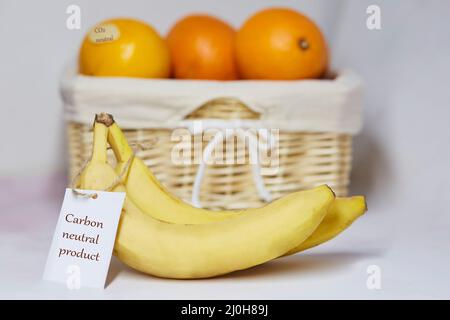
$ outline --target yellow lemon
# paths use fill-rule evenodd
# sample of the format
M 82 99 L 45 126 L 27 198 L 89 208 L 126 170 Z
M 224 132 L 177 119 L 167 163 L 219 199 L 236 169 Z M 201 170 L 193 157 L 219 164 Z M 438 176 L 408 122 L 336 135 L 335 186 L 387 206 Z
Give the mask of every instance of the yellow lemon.
M 79 71 L 81 74 L 94 76 L 113 76 L 134 77 L 157 78 L 166 78 L 170 76 L 170 57 L 168 48 L 165 42 L 153 28 L 145 23 L 132 19 L 110 19 L 102 22 L 93 27 L 85 37 L 81 46 L 79 56 Z

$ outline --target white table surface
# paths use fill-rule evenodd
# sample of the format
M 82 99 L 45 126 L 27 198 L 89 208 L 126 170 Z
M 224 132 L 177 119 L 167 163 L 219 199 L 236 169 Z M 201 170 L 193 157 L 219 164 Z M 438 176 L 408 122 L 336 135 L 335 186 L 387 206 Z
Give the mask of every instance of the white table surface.
M 11 197 L 2 199 L 0 222 L 0 298 L 5 299 L 293 299 L 343 299 L 350 298 L 369 299 L 426 298 L 450 298 L 450 268 L 448 220 L 433 220 L 440 223 L 428 223 L 418 220 L 404 220 L 404 215 L 393 215 L 398 219 L 385 219 L 397 209 L 377 209 L 378 205 L 369 201 L 369 212 L 344 233 L 331 242 L 297 255 L 276 260 L 258 267 L 213 279 L 188 281 L 160 279 L 135 272 L 113 257 L 110 268 L 107 286 L 104 290 L 92 289 L 69 290 L 65 286 L 46 282 L 41 280 L 48 251 L 62 199 L 63 183 L 59 182 L 50 190 L 61 190 L 55 194 L 37 185 L 31 187 L 32 191 L 24 192 L 24 181 L 10 184 Z M 378 265 L 381 270 L 381 290 L 369 290 L 366 285 L 369 265 Z M 408 212 L 414 217 L 420 212 Z

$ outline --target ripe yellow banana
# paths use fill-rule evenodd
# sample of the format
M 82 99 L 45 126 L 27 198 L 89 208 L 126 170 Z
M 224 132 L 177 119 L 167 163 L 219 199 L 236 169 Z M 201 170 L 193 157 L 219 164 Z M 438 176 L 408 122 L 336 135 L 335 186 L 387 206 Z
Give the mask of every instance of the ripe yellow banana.
M 92 190 L 100 190 L 106 186 L 110 186 L 113 182 L 115 178 L 115 172 L 113 168 L 106 163 L 107 159 L 105 152 L 93 152 L 90 160 L 86 165 L 84 169 L 81 173 L 79 182 L 85 189 Z M 111 118 L 106 114 L 100 114 L 95 116 L 94 129 L 93 150 L 106 150 L 107 144 L 108 127 L 111 123 L 110 122 Z
M 114 252 L 121 261 L 140 271 L 161 277 L 185 279 L 211 277 L 255 266 L 280 256 L 294 247 L 298 246 L 316 229 L 327 213 L 334 199 L 334 194 L 328 186 L 321 186 L 310 190 L 293 193 L 271 203 L 271 210 L 267 210 L 268 206 L 253 210 L 245 210 L 235 218 L 204 224 L 177 224 L 160 221 L 143 212 L 127 197 L 118 230 Z M 94 126 L 94 146 L 91 161 L 83 170 L 81 184 L 82 189 L 94 185 L 101 190 L 109 186 L 116 176 L 114 169 L 107 169 L 106 152 L 105 121 L 101 121 L 99 116 Z M 102 176 L 89 171 L 93 170 L 101 170 Z M 120 184 L 115 190 L 122 191 L 126 189 Z M 91 177 L 96 179 L 91 181 Z
M 175 223 L 199 224 L 219 221 L 242 214 L 243 210 L 231 211 L 212 211 L 193 207 L 174 196 L 164 188 L 140 158 L 134 157 L 124 178 L 124 183 L 126 187 L 128 197 L 144 212 L 159 220 Z M 334 238 L 366 211 L 366 204 L 363 196 L 336 199 L 332 205 L 327 215 L 317 230 L 303 243 L 297 247 L 290 250 L 288 254 L 292 254 L 310 248 Z M 132 150 L 119 126 L 111 119 L 111 124 L 109 128 L 108 140 L 115 154 L 118 164 L 116 168 L 117 175 L 123 171 L 133 154 Z M 276 210 L 270 203 L 262 210 Z M 260 209 L 248 209 L 244 212 L 256 212 Z
M 297 253 L 311 248 L 333 239 L 335 237 L 348 227 L 359 217 L 367 211 L 365 199 L 363 196 L 354 196 L 347 198 L 336 198 L 332 204 L 326 216 L 318 227 L 304 242 L 288 251 L 285 256 Z
M 160 277 L 186 279 L 211 277 L 252 267 L 276 258 L 303 242 L 317 227 L 322 220 L 334 198 L 333 194 L 328 187 L 322 186 L 314 189 L 297 193 L 278 202 L 278 211 L 266 211 L 259 213 L 244 213 L 235 218 L 206 224 L 188 225 L 163 222 L 143 213 L 127 198 L 115 243 L 115 254 L 124 263 L 137 270 Z
M 161 220 L 175 223 L 198 224 L 224 220 L 224 218 L 237 215 L 244 210 L 228 211 L 213 211 L 200 208 L 196 208 L 176 197 L 165 188 L 152 173 L 139 157 L 134 157 L 129 165 L 127 172 L 124 176 L 124 182 L 129 198 L 144 212 L 149 214 L 155 218 Z M 116 173 L 119 174 L 123 172 L 125 166 L 133 155 L 133 152 L 119 126 L 114 121 L 109 127 L 108 141 L 113 150 L 117 160 Z M 248 209 L 252 211 L 255 209 Z

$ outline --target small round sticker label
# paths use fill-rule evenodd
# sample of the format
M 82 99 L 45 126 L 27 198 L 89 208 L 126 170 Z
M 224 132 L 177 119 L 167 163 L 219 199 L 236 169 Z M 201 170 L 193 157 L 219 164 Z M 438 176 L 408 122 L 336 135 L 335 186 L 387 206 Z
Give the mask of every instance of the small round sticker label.
M 119 28 L 115 25 L 111 23 L 108 23 L 104 24 L 100 24 L 92 28 L 90 32 L 89 33 L 89 39 L 92 43 L 97 44 L 112 42 L 118 39 L 120 36 Z

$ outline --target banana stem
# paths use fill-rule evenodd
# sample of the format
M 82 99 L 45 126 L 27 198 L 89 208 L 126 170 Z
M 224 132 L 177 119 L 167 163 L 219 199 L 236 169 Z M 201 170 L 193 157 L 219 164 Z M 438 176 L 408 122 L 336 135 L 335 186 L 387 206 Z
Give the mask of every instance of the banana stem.
M 107 114 L 100 114 L 96 115 L 94 125 L 94 137 L 92 154 L 91 161 L 106 163 L 107 161 L 107 142 L 108 128 L 107 123 L 105 116 Z

